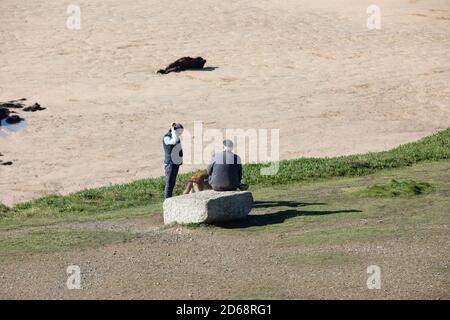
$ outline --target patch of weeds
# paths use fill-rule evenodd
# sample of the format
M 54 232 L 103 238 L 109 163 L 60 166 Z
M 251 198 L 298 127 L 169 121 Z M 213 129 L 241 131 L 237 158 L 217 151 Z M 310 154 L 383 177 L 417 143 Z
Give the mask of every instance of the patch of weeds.
M 343 244 L 355 241 L 370 241 L 385 240 L 395 238 L 402 236 L 401 230 L 396 228 L 387 226 L 383 227 L 366 226 L 366 227 L 351 228 L 347 229 L 343 228 L 342 229 L 320 230 L 309 231 L 299 235 L 292 236 L 282 240 L 281 244 L 292 245 L 303 245 L 326 244 Z
M 196 229 L 200 228 L 208 226 L 207 225 L 203 223 L 187 223 L 189 224 L 182 225 L 182 226 L 192 229 Z
M 50 230 L 42 230 L 28 233 L 0 238 L 0 255 L 23 254 L 47 252 L 59 251 L 69 248 L 75 248 L 80 249 L 113 243 L 128 242 L 137 236 L 126 232 L 100 231 L 89 231 L 67 230 L 62 231 Z
M 389 183 L 387 184 L 376 185 L 370 186 L 356 192 L 355 193 L 360 196 L 367 197 L 401 197 L 399 196 L 408 197 L 415 196 L 423 194 L 428 193 L 433 189 L 429 183 L 423 182 L 417 182 L 413 180 L 398 181 L 394 179 Z
M 5 205 L 1 203 L 0 204 L 0 217 L 6 217 L 6 216 L 11 210 L 10 208 Z
M 298 255 L 292 256 L 287 259 L 290 264 L 296 265 L 319 266 L 324 267 L 344 265 L 349 263 L 354 262 L 355 258 L 348 254 L 341 252 L 323 252 L 319 253 L 314 253 Z

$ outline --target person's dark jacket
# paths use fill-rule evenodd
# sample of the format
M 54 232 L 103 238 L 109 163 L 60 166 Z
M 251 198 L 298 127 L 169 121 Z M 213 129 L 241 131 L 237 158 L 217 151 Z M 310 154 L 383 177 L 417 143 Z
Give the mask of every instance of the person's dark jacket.
M 238 189 L 240 185 L 242 177 L 242 166 L 240 157 L 233 153 L 229 151 L 223 151 L 214 155 L 211 162 L 208 167 L 209 182 L 214 190 L 219 191 L 230 191 Z
M 170 164 L 181 165 L 182 163 L 183 156 L 183 152 L 179 138 L 175 136 L 170 131 L 163 136 L 164 164 Z M 164 141 L 167 137 L 167 142 L 169 142 L 168 144 Z

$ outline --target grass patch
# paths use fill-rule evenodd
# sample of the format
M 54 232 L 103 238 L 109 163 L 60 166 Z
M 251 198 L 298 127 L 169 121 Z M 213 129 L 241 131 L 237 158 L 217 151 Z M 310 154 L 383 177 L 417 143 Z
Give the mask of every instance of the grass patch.
M 321 253 L 312 253 L 293 256 L 287 259 L 289 263 L 295 265 L 304 265 L 318 267 L 316 266 L 324 267 L 344 265 L 355 261 L 354 257 L 348 254 L 341 252 L 323 252 Z
M 248 219 L 224 226 L 213 226 L 205 224 L 191 224 L 183 227 L 206 233 L 212 232 L 241 237 L 272 233 L 271 237 L 281 245 L 301 246 L 319 244 L 336 245 L 369 241 L 375 243 L 398 238 L 403 239 L 416 236 L 427 238 L 445 232 L 445 226 L 450 223 L 450 205 L 448 201 L 450 194 L 450 159 L 445 161 L 427 162 L 400 169 L 379 172 L 368 176 L 323 180 L 307 183 L 297 183 L 275 186 L 259 187 L 252 190 L 255 199 L 253 216 Z M 62 212 L 41 209 L 36 216 L 27 217 L 29 211 L 6 208 L 7 216 L 0 220 L 0 226 L 4 228 L 32 226 L 45 232 L 38 237 L 25 229 L 18 232 L 3 232 L 4 236 L 12 234 L 21 234 L 23 238 L 3 238 L 0 231 L 0 248 L 11 248 L 11 241 L 24 243 L 12 252 L 21 253 L 20 247 L 29 252 L 47 252 L 60 249 L 53 239 L 48 240 L 45 235 L 50 231 L 41 226 L 56 222 L 61 224 L 69 222 L 81 223 L 94 220 L 115 219 L 118 225 L 127 218 L 132 223 L 139 223 L 140 217 L 161 212 L 161 204 L 157 203 L 135 208 L 127 208 L 97 213 L 93 210 L 82 214 Z M 433 185 L 433 192 L 422 196 L 404 197 L 361 197 L 347 190 L 363 190 L 366 186 L 381 185 L 392 179 L 399 181 L 409 181 L 412 177 L 417 181 L 426 181 Z M 315 263 L 332 264 L 339 262 L 340 256 L 300 257 L 298 263 L 314 265 Z M 81 245 L 92 245 L 96 242 L 105 243 L 112 241 L 95 235 L 83 233 L 82 238 L 89 236 L 92 242 L 88 241 Z M 33 244 L 30 249 L 26 244 L 29 234 Z M 58 235 L 65 243 L 62 247 L 69 246 L 63 235 Z M 70 228 L 84 228 L 83 224 L 75 225 Z M 36 247 L 36 242 L 43 247 Z
M 189 224 L 185 224 L 182 226 L 190 229 L 194 229 L 209 228 L 213 228 L 214 226 L 215 225 L 211 225 L 204 223 L 187 223 Z
M 99 221 L 124 217 L 129 218 L 143 216 L 147 216 L 161 212 L 161 203 L 151 203 L 149 204 L 138 207 L 134 207 L 100 211 L 91 210 L 82 212 L 72 211 L 69 212 L 61 211 L 57 208 L 36 208 L 34 207 L 22 210 L 17 208 L 11 209 L 7 215 L 0 219 L 0 229 L 16 229 L 22 227 L 34 227 L 43 226 L 61 223 Z
M 252 191 L 265 187 L 275 188 L 298 182 L 313 181 L 334 177 L 350 177 L 367 175 L 385 169 L 399 168 L 413 165 L 419 162 L 446 159 L 450 159 L 450 129 L 443 131 L 413 143 L 402 145 L 392 150 L 383 152 L 328 158 L 304 158 L 280 161 L 278 174 L 269 176 L 260 174 L 260 170 L 268 165 L 262 164 L 252 164 L 244 165 L 244 179 L 251 185 Z M 163 202 L 164 178 L 160 177 L 141 180 L 125 184 L 85 190 L 65 196 L 54 195 L 19 204 L 10 209 L 0 209 L 0 224 L 0 228 L 18 227 L 33 220 L 43 224 L 69 220 L 81 217 L 94 220 L 104 216 L 111 216 L 111 212 L 118 212 L 126 209 L 151 207 L 152 212 Z M 188 179 L 192 173 L 178 175 L 176 187 L 174 191 L 175 196 L 181 194 Z
M 49 252 L 57 251 L 69 248 L 78 248 L 80 249 L 112 243 L 125 242 L 134 238 L 135 236 L 129 233 L 125 232 L 99 231 L 56 231 L 42 230 L 14 236 L 8 236 L 0 239 L 0 255 L 23 254 Z
M 450 128 L 412 143 L 405 144 L 389 151 L 328 158 L 303 158 L 291 160 L 285 160 L 280 162 L 279 170 L 276 175 L 268 176 L 264 176 L 260 174 L 260 169 L 266 165 L 260 164 L 250 164 L 245 166 L 244 175 L 245 179 L 250 185 L 261 184 L 267 185 L 284 184 L 293 182 L 304 181 L 321 178 L 361 176 L 369 174 L 380 170 L 404 167 L 412 165 L 419 162 L 428 160 L 432 161 L 446 159 L 450 159 Z
M 367 187 L 363 189 L 356 192 L 357 195 L 365 197 L 396 197 L 403 196 L 408 197 L 415 196 L 430 192 L 432 190 L 432 186 L 428 183 L 424 182 L 417 182 L 413 180 L 398 181 L 393 178 L 390 183 L 386 184 L 379 184 Z
M 6 206 L 1 203 L 0 204 L 0 217 L 6 217 L 6 215 L 10 212 L 10 208 Z
M 100 212 L 143 206 L 153 203 L 163 201 L 162 192 L 164 188 L 164 180 L 161 178 L 136 181 L 132 183 L 94 189 L 88 189 L 65 196 L 49 196 L 16 205 L 14 209 L 21 211 L 33 209 L 51 209 L 56 212 L 65 213 L 70 213 L 75 212 L 88 214 L 92 212 Z
M 295 245 L 323 244 L 332 245 L 343 244 L 351 242 L 374 241 L 390 239 L 401 236 L 401 232 L 394 226 L 367 226 L 361 227 L 344 228 L 328 230 L 318 230 L 308 231 L 299 235 L 289 237 L 282 241 L 282 244 Z

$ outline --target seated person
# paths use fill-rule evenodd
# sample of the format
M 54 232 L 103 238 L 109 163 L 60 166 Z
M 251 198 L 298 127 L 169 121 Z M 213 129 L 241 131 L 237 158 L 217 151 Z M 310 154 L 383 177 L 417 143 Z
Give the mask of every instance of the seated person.
M 245 184 L 241 183 L 242 175 L 242 166 L 240 157 L 232 152 L 233 146 L 233 142 L 229 140 L 224 140 L 223 143 L 224 147 L 223 152 L 219 152 L 213 155 L 211 162 L 208 166 L 209 183 L 215 191 L 235 191 L 236 189 L 247 190 L 248 186 Z

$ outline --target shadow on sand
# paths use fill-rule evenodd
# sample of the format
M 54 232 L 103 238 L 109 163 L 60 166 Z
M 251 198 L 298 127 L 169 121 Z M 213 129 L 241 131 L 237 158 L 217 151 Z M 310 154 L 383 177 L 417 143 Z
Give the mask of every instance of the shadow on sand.
M 293 209 L 287 209 L 273 212 L 250 214 L 246 219 L 242 220 L 214 224 L 217 226 L 224 228 L 233 229 L 246 228 L 258 226 L 264 226 L 283 223 L 285 220 L 300 216 L 317 216 L 341 213 L 358 213 L 363 211 L 354 209 L 344 210 L 337 210 L 313 211 Z M 310 203 L 291 201 L 255 201 L 253 208 L 262 208 L 285 207 L 297 208 L 307 206 L 322 205 L 326 205 L 326 203 Z
M 209 66 L 207 67 L 206 67 L 199 69 L 191 69 L 188 71 L 200 71 L 204 72 L 213 71 L 219 68 L 220 67 Z

